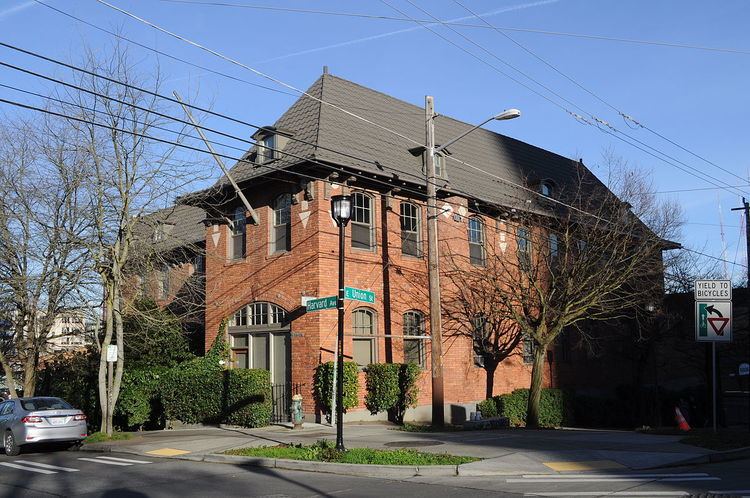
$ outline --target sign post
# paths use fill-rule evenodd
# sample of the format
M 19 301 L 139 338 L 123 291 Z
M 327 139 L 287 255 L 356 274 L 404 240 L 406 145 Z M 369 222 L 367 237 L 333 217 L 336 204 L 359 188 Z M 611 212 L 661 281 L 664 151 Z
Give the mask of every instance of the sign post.
M 696 328 L 695 332 L 696 342 L 711 342 L 712 348 L 712 410 L 713 432 L 717 431 L 717 375 L 716 342 L 732 342 L 732 289 L 731 280 L 725 279 L 723 280 L 696 280 L 694 286 L 696 315 L 695 320 Z

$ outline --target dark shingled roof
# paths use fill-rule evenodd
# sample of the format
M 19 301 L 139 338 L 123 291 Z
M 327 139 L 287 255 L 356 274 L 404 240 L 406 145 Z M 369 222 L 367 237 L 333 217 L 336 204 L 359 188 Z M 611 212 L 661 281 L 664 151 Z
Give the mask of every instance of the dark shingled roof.
M 274 123 L 275 127 L 292 131 L 294 139 L 300 139 L 316 146 L 290 140 L 283 151 L 299 157 L 284 155 L 266 166 L 259 166 L 240 161 L 230 170 L 236 181 L 241 182 L 302 162 L 300 157 L 345 166 L 389 177 L 395 172 L 402 181 L 423 184 L 422 159 L 409 153 L 408 149 L 424 143 L 424 108 L 329 74 L 323 74 L 308 90 L 309 94 L 354 113 L 414 140 L 412 142 L 307 96 L 302 96 Z M 452 156 L 516 184 L 525 185 L 534 181 L 549 180 L 559 188 L 579 177 L 581 163 L 543 149 L 485 129 L 478 129 L 450 147 Z M 480 200 L 507 205 L 517 205 L 533 195 L 456 161 L 447 160 L 448 184 L 445 188 Z M 435 122 L 437 144 L 443 143 L 462 133 L 473 125 L 440 115 Z M 376 165 L 341 155 L 332 149 L 380 163 L 385 169 L 379 169 Z M 217 187 L 229 183 L 223 176 L 217 183 Z
M 159 252 L 167 251 L 186 246 L 203 243 L 205 239 L 205 228 L 202 222 L 206 217 L 204 209 L 192 206 L 179 204 L 174 206 L 162 209 L 141 217 L 134 229 L 134 234 L 137 239 L 153 244 L 155 250 Z M 154 229 L 161 224 L 164 236 L 160 242 L 153 242 Z

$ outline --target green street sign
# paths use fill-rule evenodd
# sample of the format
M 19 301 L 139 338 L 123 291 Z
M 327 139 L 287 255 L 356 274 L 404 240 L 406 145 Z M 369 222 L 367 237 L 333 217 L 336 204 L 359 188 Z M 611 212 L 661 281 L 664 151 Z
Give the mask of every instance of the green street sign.
M 337 305 L 337 296 L 331 296 L 315 299 L 307 300 L 306 309 L 307 312 L 324 310 L 327 309 L 335 309 Z
M 375 293 L 371 291 L 364 290 L 350 287 L 345 287 L 345 291 L 344 298 L 348 300 L 352 300 L 359 301 L 372 304 L 375 302 Z

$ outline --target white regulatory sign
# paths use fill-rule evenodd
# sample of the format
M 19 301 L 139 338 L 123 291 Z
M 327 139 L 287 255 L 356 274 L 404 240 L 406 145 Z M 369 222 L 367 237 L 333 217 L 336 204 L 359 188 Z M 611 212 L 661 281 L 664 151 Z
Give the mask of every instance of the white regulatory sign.
M 732 289 L 731 280 L 696 280 L 694 285 L 695 301 L 731 301 L 732 297 Z
M 696 341 L 701 342 L 732 342 L 732 303 L 729 301 L 696 301 L 695 305 L 696 309 Z
M 115 362 L 117 361 L 118 351 L 118 346 L 116 345 L 109 345 L 107 348 L 107 362 Z

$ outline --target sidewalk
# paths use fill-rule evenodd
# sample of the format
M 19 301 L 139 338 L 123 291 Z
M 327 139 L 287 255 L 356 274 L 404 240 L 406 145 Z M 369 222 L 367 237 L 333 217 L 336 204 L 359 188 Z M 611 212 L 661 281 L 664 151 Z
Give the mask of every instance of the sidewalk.
M 530 474 L 550 474 L 563 471 L 597 471 L 640 470 L 691 463 L 707 463 L 711 455 L 721 456 L 711 450 L 679 444 L 680 436 L 661 436 L 622 431 L 572 430 L 535 430 L 513 429 L 435 433 L 412 433 L 395 430 L 395 426 L 384 424 L 347 424 L 343 430 L 346 447 L 392 448 L 412 448 L 422 451 L 481 457 L 480 461 L 445 470 L 448 475 L 477 476 Z M 184 458 L 194 460 L 223 461 L 279 467 L 278 462 L 261 459 L 247 459 L 213 456 L 229 449 L 294 443 L 310 444 L 320 439 L 335 440 L 335 429 L 323 425 L 306 423 L 301 431 L 282 426 L 273 426 L 256 429 L 245 429 L 228 427 L 145 432 L 130 440 L 86 445 L 85 449 L 92 451 L 116 451 L 152 456 Z M 337 473 L 353 473 L 359 468 L 362 474 L 372 475 L 368 466 L 345 466 L 346 471 L 328 470 Z M 293 468 L 308 467 L 312 470 L 325 471 L 318 462 L 294 462 Z

